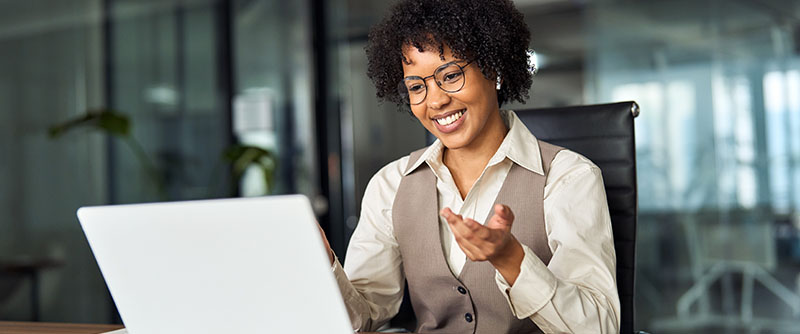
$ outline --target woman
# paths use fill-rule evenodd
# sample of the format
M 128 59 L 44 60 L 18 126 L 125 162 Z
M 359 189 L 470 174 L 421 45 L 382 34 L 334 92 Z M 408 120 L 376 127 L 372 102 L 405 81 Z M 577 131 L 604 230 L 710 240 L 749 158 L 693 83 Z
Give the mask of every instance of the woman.
M 371 30 L 366 50 L 369 61 L 368 75 L 376 85 L 378 98 L 407 106 L 420 123 L 438 139 L 433 145 L 388 164 L 373 177 L 365 190 L 360 221 L 351 239 L 344 269 L 331 252 L 331 261 L 353 325 L 358 330 L 375 330 L 398 312 L 406 279 L 420 332 L 466 333 L 571 332 L 589 333 L 618 332 L 620 309 L 615 280 L 615 257 L 610 221 L 600 170 L 579 154 L 537 140 L 511 111 L 500 111 L 499 106 L 513 99 L 524 103 L 531 81 L 527 53 L 529 33 L 522 16 L 509 0 L 400 0 L 385 19 Z

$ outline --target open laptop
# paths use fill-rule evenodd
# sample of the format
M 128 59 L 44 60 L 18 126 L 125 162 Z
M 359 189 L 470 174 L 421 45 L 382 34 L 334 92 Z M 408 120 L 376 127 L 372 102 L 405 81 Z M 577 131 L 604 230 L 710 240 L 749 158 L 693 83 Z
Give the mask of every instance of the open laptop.
M 79 208 L 77 214 L 95 257 L 128 332 L 132 334 L 173 333 L 320 333 L 349 334 L 353 332 L 308 200 L 302 195 L 90 207 Z

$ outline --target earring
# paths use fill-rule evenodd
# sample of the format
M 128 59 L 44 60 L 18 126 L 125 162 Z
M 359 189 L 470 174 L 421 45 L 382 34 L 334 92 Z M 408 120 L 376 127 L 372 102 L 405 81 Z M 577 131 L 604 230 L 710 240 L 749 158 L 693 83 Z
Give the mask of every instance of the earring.
M 502 83 L 501 80 L 500 76 L 497 77 L 496 86 L 496 90 L 500 90 L 501 88 Z

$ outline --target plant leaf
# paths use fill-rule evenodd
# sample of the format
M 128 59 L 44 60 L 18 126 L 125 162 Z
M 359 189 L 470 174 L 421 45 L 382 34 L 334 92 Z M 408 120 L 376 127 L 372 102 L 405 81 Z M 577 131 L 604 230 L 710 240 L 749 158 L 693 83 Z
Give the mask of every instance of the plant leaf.
M 122 137 L 126 137 L 130 135 L 131 131 L 131 123 L 129 118 L 125 115 L 110 109 L 89 110 L 85 114 L 49 127 L 48 131 L 50 138 L 56 138 L 71 131 L 83 128 L 98 130 L 107 134 Z
M 246 170 L 252 166 L 259 168 L 263 173 L 268 188 L 272 186 L 273 175 L 276 167 L 276 160 L 273 153 L 265 149 L 256 146 L 236 144 L 226 149 L 222 157 L 233 165 L 232 175 L 233 181 L 238 183 Z

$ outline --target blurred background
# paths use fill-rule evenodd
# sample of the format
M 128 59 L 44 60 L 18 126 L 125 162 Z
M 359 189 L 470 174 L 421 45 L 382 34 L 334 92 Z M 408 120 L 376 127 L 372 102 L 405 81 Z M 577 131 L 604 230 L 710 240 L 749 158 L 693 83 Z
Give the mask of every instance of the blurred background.
M 0 0 L 0 320 L 106 323 L 120 321 L 74 213 L 79 206 L 272 194 L 300 193 L 308 195 L 335 251 L 342 257 L 359 212 L 362 194 L 370 177 L 385 164 L 425 145 L 425 130 L 394 105 L 378 103 L 366 72 L 365 46 L 368 29 L 386 13 L 391 2 L 363 0 Z M 642 110 L 635 122 L 640 214 L 637 245 L 636 328 L 656 333 L 800 333 L 800 23 L 800 0 L 517 0 L 516 5 L 525 15 L 540 65 L 527 104 L 505 106 L 511 109 L 637 100 Z

